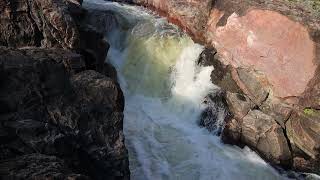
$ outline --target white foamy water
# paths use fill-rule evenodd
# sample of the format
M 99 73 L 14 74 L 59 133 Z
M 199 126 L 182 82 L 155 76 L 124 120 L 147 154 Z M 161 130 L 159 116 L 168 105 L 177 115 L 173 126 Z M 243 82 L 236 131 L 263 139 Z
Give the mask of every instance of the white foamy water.
M 163 18 L 158 17 L 141 8 L 96 0 L 88 1 L 84 4 L 88 9 L 106 10 L 114 12 L 114 22 L 106 33 L 106 38 L 111 45 L 107 60 L 115 66 L 118 72 L 118 78 L 125 95 L 124 129 L 126 140 L 126 145 L 129 151 L 130 161 L 131 178 L 135 180 L 208 180 L 220 179 L 224 180 L 233 179 L 241 180 L 256 179 L 285 179 L 272 168 L 257 155 L 248 148 L 241 149 L 237 147 L 222 144 L 219 137 L 215 136 L 196 124 L 203 109 L 202 101 L 206 95 L 218 89 L 210 81 L 210 74 L 214 67 L 199 67 L 196 62 L 204 47 L 194 43 L 187 35 L 178 30 L 178 28 L 170 24 Z

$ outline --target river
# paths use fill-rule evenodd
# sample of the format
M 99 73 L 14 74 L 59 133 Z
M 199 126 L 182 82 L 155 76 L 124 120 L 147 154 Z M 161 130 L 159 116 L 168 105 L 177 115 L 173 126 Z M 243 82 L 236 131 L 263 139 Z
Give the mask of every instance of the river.
M 198 58 L 204 47 L 193 42 L 191 38 L 174 25 L 168 23 L 166 19 L 158 16 L 143 8 L 98 0 L 89 0 L 84 3 L 85 8 L 112 12 L 114 19 L 113 23 L 109 23 L 105 33 L 106 39 L 111 45 L 107 60 L 116 67 L 120 84 L 125 96 L 124 129 L 127 147 L 129 151 L 131 178 L 137 180 L 211 180 L 220 179 L 224 180 L 233 179 L 241 180 L 260 179 L 285 179 L 280 174 L 248 148 L 241 149 L 237 147 L 223 144 L 219 137 L 198 126 L 198 121 L 200 114 L 205 107 L 202 102 L 205 96 L 218 90 L 218 88 L 210 82 L 210 74 L 214 67 L 201 67 L 196 64 Z

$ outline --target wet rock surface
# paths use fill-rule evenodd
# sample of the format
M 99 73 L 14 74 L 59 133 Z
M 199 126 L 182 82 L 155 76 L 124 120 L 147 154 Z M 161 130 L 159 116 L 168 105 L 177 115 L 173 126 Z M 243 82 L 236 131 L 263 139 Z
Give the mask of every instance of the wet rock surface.
M 205 98 L 204 103 L 206 105 L 206 109 L 202 112 L 199 123 L 200 126 L 203 127 L 207 128 L 209 131 L 213 132 L 218 135 L 221 134 L 222 128 L 224 124 L 224 120 L 230 118 L 230 113 L 228 109 L 225 97 L 225 92 L 223 91 L 219 91 L 209 95 Z
M 204 50 L 200 55 L 199 57 L 198 64 L 202 66 L 211 66 L 215 67 L 211 74 L 211 79 L 212 83 L 220 87 L 225 90 L 236 93 L 238 92 L 242 92 L 236 82 L 232 77 L 232 71 L 234 71 L 234 70 L 231 66 L 227 66 L 222 63 L 219 59 L 217 49 L 208 47 L 204 49 Z
M 128 153 L 124 144 L 123 123 L 124 98 L 117 81 L 115 69 L 109 64 L 104 63 L 109 46 L 102 34 L 85 24 L 82 20 L 88 12 L 81 7 L 81 1 L 60 0 L 56 1 L 18 1 L 0 1 L 0 110 L 0 179 L 129 179 Z

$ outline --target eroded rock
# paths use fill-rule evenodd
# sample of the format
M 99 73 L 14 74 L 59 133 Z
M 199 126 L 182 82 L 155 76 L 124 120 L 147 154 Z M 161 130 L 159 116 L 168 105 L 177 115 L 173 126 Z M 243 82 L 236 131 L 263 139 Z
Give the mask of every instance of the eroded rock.
M 48 156 L 41 154 L 34 153 L 36 154 L 32 154 L 21 156 L 16 157 L 18 158 L 8 159 L 0 162 L 0 176 L 5 179 L 28 179 L 32 180 L 43 179 L 50 179 L 63 180 L 67 179 L 72 180 L 89 180 L 90 178 L 86 176 L 79 174 L 74 174 L 70 169 L 65 163 L 64 161 L 54 156 Z
M 299 105 L 300 103 L 302 107 L 310 107 L 316 109 L 320 109 L 320 66 L 319 66 L 316 72 L 316 75 L 308 85 L 308 88 L 300 99 Z M 319 52 L 320 54 L 320 51 Z
M 281 165 L 285 167 L 291 167 L 292 163 L 292 156 L 290 146 L 287 141 L 284 131 L 276 122 L 272 117 L 260 111 L 256 110 L 252 110 L 242 119 L 232 119 L 226 123 L 226 125 L 222 133 L 222 140 L 227 143 L 242 146 L 246 145 L 255 150 L 264 158 L 270 162 L 274 165 Z
M 54 47 L 58 47 L 76 49 L 79 47 L 79 33 L 75 22 L 74 22 L 68 9 L 67 3 L 63 1 L 57 1 L 51 0 L 45 1 L 39 0 L 29 1 L 25 0 L 9 1 L 2 0 L 0 3 L 0 32 L 2 32 L 0 36 L 0 45 L 15 47 L 31 46 Z
M 290 165 L 292 159 L 290 150 L 282 128 L 277 124 L 273 118 L 257 110 L 253 110 L 248 113 L 248 115 L 243 118 L 241 136 L 241 141 L 245 144 L 253 148 L 258 150 L 258 152 L 272 163 L 276 164 L 280 164 L 286 166 Z
M 267 100 L 259 107 L 262 112 L 269 115 L 274 118 L 279 125 L 284 129 L 286 129 L 286 128 L 285 124 L 291 115 L 293 111 L 293 106 L 289 104 L 285 103 L 278 99 L 271 96 L 269 96 Z
M 22 155 L 37 153 L 56 157 L 63 160 L 70 169 L 70 173 L 83 174 L 94 179 L 129 179 L 128 156 L 124 143 L 122 128 L 124 99 L 119 85 L 111 79 L 95 71 L 84 71 L 74 74 L 84 66 L 80 57 L 68 51 L 53 49 L 20 49 L 0 48 L 1 53 L 0 60 L 1 67 L 0 92 L 0 105 L 2 109 L 0 115 L 1 124 L 0 129 L 2 142 L 0 148 L 1 161 L 6 161 L 13 158 L 19 159 Z M 30 162 L 26 161 L 27 169 L 17 169 L 16 172 L 26 172 L 34 159 L 30 159 Z M 56 173 L 61 175 L 67 176 L 64 170 Z M 41 174 L 40 169 L 36 168 L 32 172 Z M 11 172 L 1 168 L 0 172 L 12 173 Z M 73 67 L 69 64 L 78 64 Z M 51 171 L 55 172 L 54 168 L 47 171 Z M 9 173 L 2 176 L 11 176 Z M 12 163 L 12 166 L 19 166 Z
M 287 134 L 293 147 L 294 152 L 296 156 L 294 166 L 297 169 L 308 169 L 308 171 L 315 172 L 319 173 L 319 167 L 320 165 L 319 160 L 320 146 L 319 148 L 320 142 L 320 124 L 319 113 L 315 110 L 309 110 L 311 111 L 299 112 L 294 112 L 286 124 L 287 129 Z
M 254 104 L 249 98 L 242 94 L 237 93 L 233 93 L 227 92 L 226 99 L 230 112 L 232 112 L 234 118 L 240 120 L 242 120 L 248 113 L 253 107 L 254 109 Z
M 248 69 L 243 68 L 239 68 L 235 71 L 237 72 L 235 76 L 236 81 L 238 85 L 249 98 L 258 106 L 260 106 L 267 98 L 269 94 L 268 89 L 268 83 L 264 76 L 263 75 Z
M 224 128 L 223 129 L 221 136 L 222 141 L 225 143 L 234 145 L 243 146 L 243 144 L 241 141 L 241 123 L 243 122 L 239 122 L 242 120 L 230 119 L 232 120 L 227 121 Z

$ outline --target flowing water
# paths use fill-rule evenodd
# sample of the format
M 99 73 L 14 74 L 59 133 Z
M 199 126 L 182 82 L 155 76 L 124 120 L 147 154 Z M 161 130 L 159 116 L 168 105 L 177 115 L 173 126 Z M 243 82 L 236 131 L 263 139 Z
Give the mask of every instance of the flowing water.
M 104 24 L 106 32 L 106 38 L 111 45 L 107 60 L 115 66 L 118 72 L 118 78 L 125 95 L 125 106 L 124 131 L 126 139 L 126 145 L 129 151 L 131 178 L 135 180 L 196 180 L 235 179 L 241 180 L 254 179 L 285 179 L 258 156 L 248 148 L 241 149 L 237 147 L 222 144 L 219 137 L 198 126 L 197 122 L 200 114 L 204 107 L 202 103 L 205 96 L 210 93 L 214 93 L 217 89 L 210 81 L 210 74 L 214 67 L 199 67 L 196 62 L 204 47 L 193 42 L 191 38 L 179 30 L 176 26 L 169 24 L 165 18 L 161 18 L 142 8 L 97 0 L 89 0 L 84 4 L 88 9 L 103 10 L 111 12 L 112 17 Z M 93 19 L 96 23 L 101 24 L 98 19 Z

